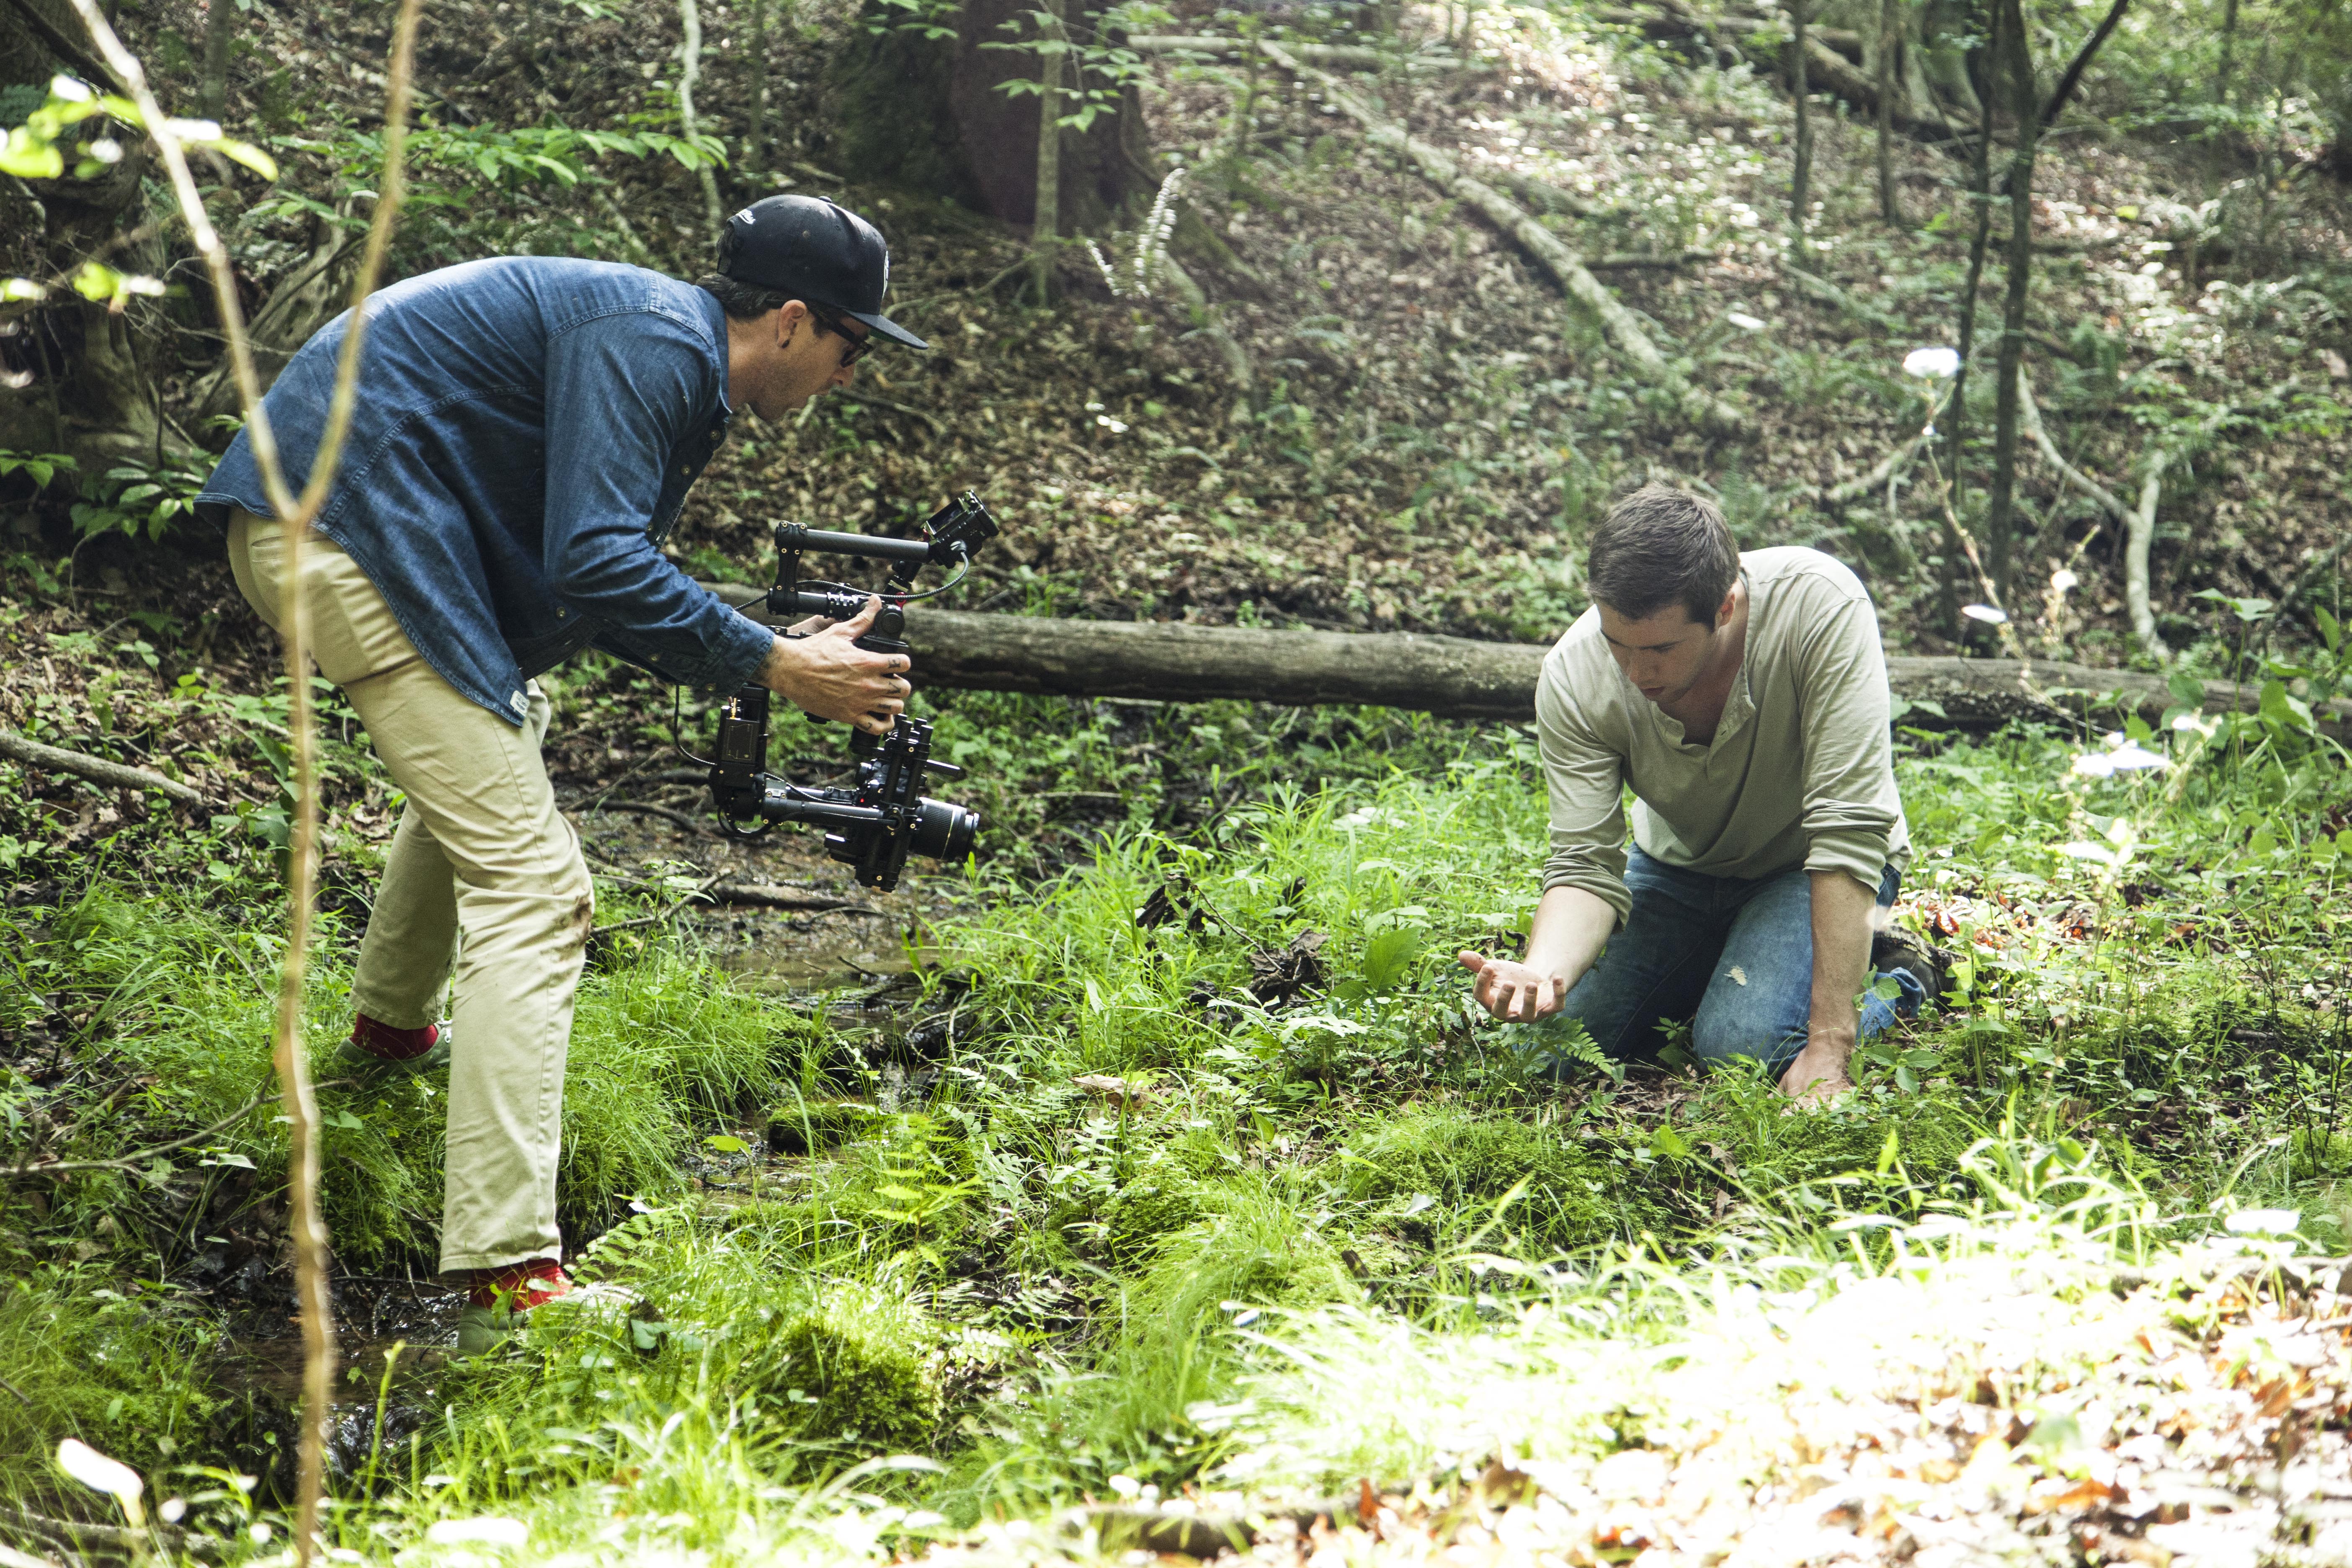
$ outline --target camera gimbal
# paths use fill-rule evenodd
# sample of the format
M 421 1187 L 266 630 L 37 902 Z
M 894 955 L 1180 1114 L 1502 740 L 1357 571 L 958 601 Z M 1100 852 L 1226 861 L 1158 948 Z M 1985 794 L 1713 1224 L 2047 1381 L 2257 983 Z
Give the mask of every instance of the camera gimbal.
M 958 777 L 961 769 L 930 759 L 932 726 L 903 714 L 880 741 L 859 731 L 852 741 L 857 782 L 850 788 L 810 788 L 765 772 L 771 692 L 751 684 L 721 706 L 709 780 L 715 806 L 730 837 L 757 838 L 780 821 L 824 827 L 828 856 L 854 867 L 858 883 L 885 892 L 895 889 L 910 852 L 953 862 L 970 854 L 980 826 L 978 812 L 919 794 L 927 772 Z M 839 584 L 801 578 L 801 556 L 806 551 L 888 562 L 891 582 L 870 629 L 856 644 L 869 652 L 908 654 L 911 648 L 904 637 L 906 605 L 953 588 L 969 571 L 971 552 L 1001 530 L 976 493 L 967 490 L 929 519 L 920 539 L 895 539 L 781 525 L 776 531 L 779 557 L 776 582 L 763 602 L 775 613 L 846 620 L 857 616 L 871 594 Z M 960 568 L 947 583 L 920 594 L 912 591 L 916 576 L 929 564 Z

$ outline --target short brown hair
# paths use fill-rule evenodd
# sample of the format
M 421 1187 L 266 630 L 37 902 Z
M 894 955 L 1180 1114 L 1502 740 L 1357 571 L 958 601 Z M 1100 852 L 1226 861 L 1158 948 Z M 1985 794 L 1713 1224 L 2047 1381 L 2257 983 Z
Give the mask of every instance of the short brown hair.
M 735 320 L 755 320 L 784 306 L 801 296 L 746 283 L 722 274 L 708 274 L 698 279 L 695 285 L 717 299 L 729 317 Z
M 1678 602 L 1694 623 L 1710 625 L 1739 574 L 1738 547 L 1719 509 L 1702 497 L 1663 484 L 1649 483 L 1621 500 L 1593 531 L 1589 544 L 1587 580 L 1591 599 L 1632 621 L 1644 620 Z

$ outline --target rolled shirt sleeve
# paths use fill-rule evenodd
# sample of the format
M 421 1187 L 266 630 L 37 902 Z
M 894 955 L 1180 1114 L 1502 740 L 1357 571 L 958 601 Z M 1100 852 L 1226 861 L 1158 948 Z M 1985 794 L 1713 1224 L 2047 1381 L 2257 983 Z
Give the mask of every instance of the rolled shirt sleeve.
M 1596 736 L 1577 704 L 1557 657 L 1547 659 L 1537 691 L 1539 752 L 1549 795 L 1550 851 L 1543 871 L 1542 890 L 1571 886 L 1587 891 L 1610 905 L 1621 928 L 1631 911 L 1631 896 L 1624 880 L 1626 823 L 1622 802 L 1624 766 L 1621 753 Z
M 667 679 L 716 690 L 748 683 L 772 652 L 774 634 L 733 610 L 686 575 L 652 541 L 648 530 L 662 499 L 666 467 L 688 438 L 691 414 L 707 396 L 708 350 L 679 325 L 649 333 L 646 323 L 662 318 L 636 314 L 593 317 L 552 338 L 547 348 L 547 483 L 542 550 L 547 580 L 561 601 L 606 628 L 599 643 L 655 669 Z
M 1801 645 L 1801 735 L 1804 752 L 1801 824 L 1807 839 L 1806 869 L 1843 871 L 1873 890 L 1878 889 L 1902 812 L 1892 786 L 1890 691 L 1877 620 L 1868 598 L 1857 583 L 1851 592 L 1837 592 L 1824 583 L 1814 591 L 1823 598 Z

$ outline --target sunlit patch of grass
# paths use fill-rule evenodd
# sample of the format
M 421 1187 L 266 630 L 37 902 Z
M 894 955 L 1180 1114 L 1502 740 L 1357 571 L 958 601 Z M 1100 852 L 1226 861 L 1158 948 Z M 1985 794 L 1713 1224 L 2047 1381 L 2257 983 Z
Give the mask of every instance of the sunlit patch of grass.
M 1844 1451 L 1892 1400 L 1925 1404 L 1975 1386 L 1984 1367 L 2012 1380 L 2082 1379 L 2116 1360 L 2134 1334 L 2167 1316 L 2160 1288 L 2124 1302 L 2103 1286 L 2126 1263 L 2154 1275 L 2192 1277 L 2279 1250 L 2278 1243 L 2229 1239 L 2182 1251 L 2147 1247 L 2157 1212 L 2139 1194 L 2102 1175 L 2087 1151 L 2007 1140 L 1984 1142 L 1968 1159 L 1970 1203 L 1933 1201 L 1916 1223 L 1853 1209 L 1828 1216 L 1778 1205 L 1749 1231 L 1689 1261 L 1665 1262 L 1641 1247 L 1600 1256 L 1580 1268 L 1523 1271 L 1517 1285 L 1438 1307 L 1419 1318 L 1343 1304 L 1279 1316 L 1221 1430 L 1227 1456 L 1212 1479 L 1227 1485 L 1312 1491 L 1357 1476 L 1402 1478 L 1481 1468 L 1492 1458 L 1539 1474 L 1556 1493 L 1622 1448 L 1654 1449 L 1679 1476 L 1738 1476 L 1740 1497 L 1802 1455 Z M 2027 1366 L 2000 1360 L 2029 1344 Z

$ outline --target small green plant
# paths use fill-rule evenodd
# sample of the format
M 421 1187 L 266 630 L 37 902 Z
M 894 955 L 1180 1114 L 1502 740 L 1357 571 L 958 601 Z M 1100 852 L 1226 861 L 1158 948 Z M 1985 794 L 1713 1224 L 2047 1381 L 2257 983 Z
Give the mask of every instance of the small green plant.
M 79 467 L 77 458 L 62 454 L 36 454 L 0 449 L 0 478 L 23 473 L 37 491 L 45 489 L 59 473 L 73 473 Z
M 170 457 L 153 464 L 130 463 L 111 467 L 89 492 L 89 499 L 75 502 L 69 512 L 75 531 L 85 539 L 116 532 L 155 542 L 193 514 L 194 500 L 210 477 L 211 458 L 193 455 Z

